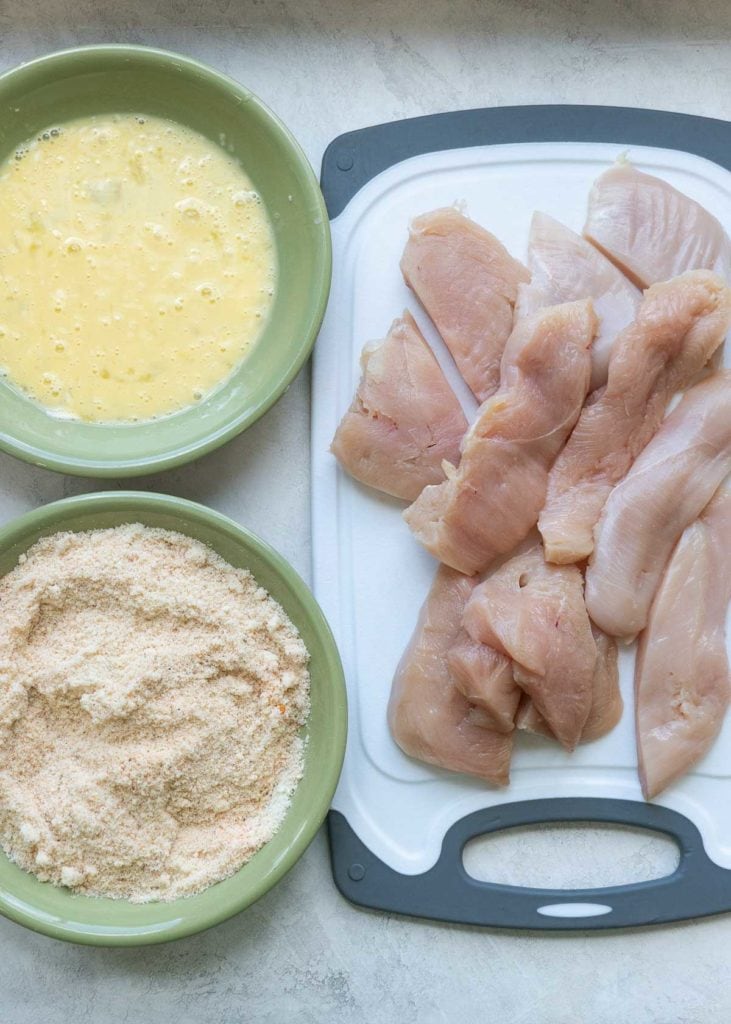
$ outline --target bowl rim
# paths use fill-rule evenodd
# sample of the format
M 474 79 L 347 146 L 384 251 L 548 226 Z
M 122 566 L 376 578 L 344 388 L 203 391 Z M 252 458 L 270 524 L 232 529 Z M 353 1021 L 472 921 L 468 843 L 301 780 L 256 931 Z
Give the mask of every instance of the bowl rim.
M 327 208 L 314 171 L 303 149 L 290 130 L 272 109 L 248 88 L 226 74 L 194 58 L 161 48 L 135 44 L 93 44 L 55 51 L 21 63 L 0 74 L 0 96 L 7 82 L 33 74 L 39 69 L 61 67 L 70 60 L 86 60 L 91 63 L 100 58 L 129 59 L 159 66 L 173 64 L 177 70 L 194 74 L 198 80 L 227 89 L 257 110 L 284 142 L 298 171 L 302 176 L 307 196 L 320 210 L 320 226 L 318 244 L 321 249 L 321 268 L 312 290 L 315 299 L 309 322 L 293 341 L 293 356 L 285 372 L 246 410 L 235 415 L 220 429 L 200 440 L 183 445 L 166 454 L 132 459 L 94 459 L 57 456 L 43 448 L 8 436 L 0 435 L 0 450 L 34 465 L 67 474 L 109 478 L 135 477 L 174 468 L 195 460 L 220 447 L 255 423 L 281 398 L 310 356 L 326 311 L 332 279 L 332 243 Z
M 240 897 L 199 909 L 193 917 L 175 916 L 174 907 L 185 907 L 186 896 L 163 904 L 171 909 L 171 922 L 153 926 L 123 925 L 115 932 L 115 925 L 86 925 L 79 929 L 74 921 L 49 919 L 48 915 L 26 911 L 27 901 L 20 905 L 6 885 L 0 886 L 0 915 L 41 934 L 54 938 L 85 945 L 130 947 L 163 943 L 190 936 L 221 923 L 246 909 L 273 888 L 299 860 L 316 835 L 328 812 L 341 772 L 345 752 L 348 713 L 344 672 L 338 649 L 328 622 L 309 588 L 289 562 L 265 541 L 230 518 L 199 503 L 171 495 L 130 490 L 95 492 L 67 498 L 47 504 L 19 516 L 0 528 L 0 550 L 20 541 L 28 531 L 40 528 L 51 535 L 59 512 L 79 512 L 110 511 L 110 505 L 130 514 L 130 522 L 134 522 L 135 510 L 174 513 L 180 520 L 180 532 L 185 533 L 186 524 L 193 520 L 212 526 L 262 558 L 303 606 L 322 642 L 325 666 L 332 698 L 328 703 L 328 750 L 318 761 L 318 769 L 324 781 L 297 824 L 287 848 L 255 885 L 245 888 Z M 72 897 L 76 900 L 97 899 L 80 894 Z M 69 525 L 60 523 L 57 531 L 70 529 Z M 198 895 L 215 890 L 216 882 Z

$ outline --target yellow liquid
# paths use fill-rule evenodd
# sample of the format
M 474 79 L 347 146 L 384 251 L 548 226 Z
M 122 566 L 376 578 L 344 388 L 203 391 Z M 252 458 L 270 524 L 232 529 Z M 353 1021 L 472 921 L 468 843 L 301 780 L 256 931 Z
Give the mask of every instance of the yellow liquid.
M 276 256 L 272 230 L 260 198 L 237 162 L 200 134 L 164 119 L 107 114 L 67 123 L 28 143 L 0 167 L 0 368 L 10 382 L 58 415 L 93 421 L 138 420 L 161 416 L 194 404 L 229 376 L 257 340 L 271 306 L 276 276 Z

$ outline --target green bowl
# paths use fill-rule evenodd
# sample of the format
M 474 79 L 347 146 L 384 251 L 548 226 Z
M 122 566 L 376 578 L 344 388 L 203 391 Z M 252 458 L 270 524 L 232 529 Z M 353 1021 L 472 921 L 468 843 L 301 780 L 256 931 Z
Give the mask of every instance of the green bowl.
M 107 477 L 133 476 L 183 464 L 221 445 L 257 420 L 285 391 L 309 355 L 324 314 L 331 277 L 331 246 L 327 211 L 312 169 L 298 144 L 277 117 L 243 86 L 191 59 L 149 48 L 129 46 L 101 46 L 65 51 L 36 60 L 0 76 L 0 160 L 5 159 L 23 141 L 54 124 L 97 113 L 140 112 L 185 123 L 237 156 L 263 199 L 275 232 L 279 274 L 272 310 L 260 339 L 228 382 L 196 406 L 157 420 L 127 424 L 95 424 L 56 419 L 4 382 L 0 382 L 0 448 L 32 463 L 67 473 Z
M 259 539 L 229 519 L 198 504 L 168 496 L 134 492 L 95 493 L 55 502 L 19 518 L 0 530 L 0 576 L 15 567 L 19 556 L 41 537 L 63 530 L 79 531 L 109 527 L 131 522 L 182 532 L 206 543 L 234 566 L 247 568 L 282 606 L 297 627 L 311 655 L 311 713 L 303 734 L 307 736 L 304 773 L 279 832 L 245 865 L 231 877 L 198 894 L 174 901 L 142 904 L 72 894 L 69 890 L 41 882 L 15 865 L 0 851 L 0 912 L 12 920 L 53 937 L 90 945 L 127 946 L 164 942 L 198 932 L 237 914 L 269 890 L 295 864 L 315 835 L 328 810 L 340 772 L 345 746 L 347 716 L 344 678 L 338 652 L 329 627 L 311 593 L 287 562 Z

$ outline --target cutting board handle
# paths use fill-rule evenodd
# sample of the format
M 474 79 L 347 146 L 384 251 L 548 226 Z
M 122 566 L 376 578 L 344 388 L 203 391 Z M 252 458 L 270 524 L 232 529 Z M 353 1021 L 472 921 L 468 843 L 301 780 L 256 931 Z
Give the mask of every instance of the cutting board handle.
M 403 875 L 388 867 L 365 847 L 339 812 L 331 811 L 329 821 L 334 878 L 341 893 L 354 903 L 376 909 L 467 924 L 540 930 L 601 929 L 656 924 L 731 910 L 731 874 L 714 863 L 706 854 L 699 831 L 685 816 L 664 807 L 632 801 L 593 798 L 564 798 L 517 802 L 474 812 L 454 824 L 445 835 L 438 863 L 421 875 Z M 521 826 L 552 822 L 614 823 L 654 830 L 668 835 L 679 845 L 680 859 L 675 872 L 664 877 L 626 885 L 572 890 L 535 888 L 491 883 L 472 878 L 464 868 L 463 853 L 466 843 L 479 836 Z

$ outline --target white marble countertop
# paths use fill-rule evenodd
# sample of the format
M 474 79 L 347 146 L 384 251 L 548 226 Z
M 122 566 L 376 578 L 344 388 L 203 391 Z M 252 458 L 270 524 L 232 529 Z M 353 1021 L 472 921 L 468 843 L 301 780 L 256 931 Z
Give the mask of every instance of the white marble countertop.
M 498 1019 L 503 1024 L 637 1024 L 721 1024 L 731 1019 L 731 991 L 727 983 L 731 917 L 634 932 L 540 936 L 432 924 L 358 911 L 338 896 L 331 879 L 323 833 L 282 884 L 247 912 L 203 935 L 167 946 L 136 950 L 86 949 L 52 941 L 0 919 L 0 1020 L 8 1024 L 169 1024 L 257 1022 L 392 1022 L 404 1024 Z M 247 84 L 278 112 L 299 138 L 316 169 L 326 143 L 341 132 L 372 123 L 441 110 L 515 103 L 590 102 L 662 108 L 726 118 L 731 117 L 731 7 L 723 0 L 692 6 L 677 0 L 248 0 L 0 0 L 0 71 L 40 54 L 79 44 L 137 42 L 177 50 L 205 61 Z M 307 579 L 309 575 L 308 439 L 309 375 L 306 369 L 275 408 L 242 437 L 190 467 L 137 481 L 136 486 L 198 499 L 236 518 L 277 547 Z M 102 487 L 91 480 L 58 477 L 0 455 L 0 522 L 49 500 Z M 646 877 L 668 852 L 654 853 L 646 840 L 608 835 L 604 852 L 606 881 L 625 868 Z M 594 835 L 578 848 L 563 838 L 550 855 L 565 884 L 576 884 L 597 841 Z M 496 861 L 504 875 L 516 856 L 508 850 Z

